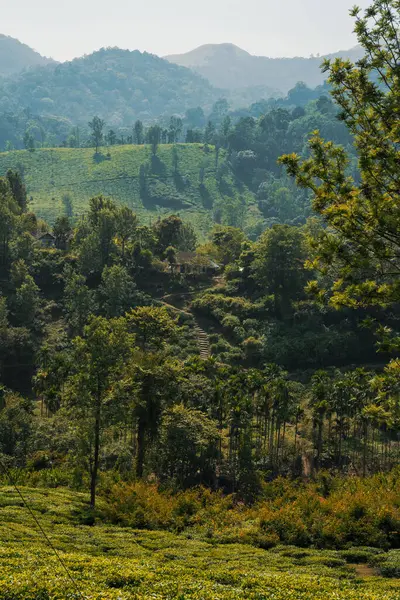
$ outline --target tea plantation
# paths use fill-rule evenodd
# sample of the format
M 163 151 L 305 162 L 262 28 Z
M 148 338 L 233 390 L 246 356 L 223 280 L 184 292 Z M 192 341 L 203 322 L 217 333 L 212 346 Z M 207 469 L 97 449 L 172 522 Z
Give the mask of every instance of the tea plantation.
M 1 487 L 0 495 L 0 600 L 97 599 L 216 600 L 398 600 L 400 596 L 400 579 L 382 577 L 378 568 L 370 570 L 369 577 L 358 576 L 355 565 L 347 564 L 346 559 L 354 563 L 358 558 L 350 553 L 304 549 L 280 546 L 266 550 L 243 544 L 214 544 L 210 541 L 197 539 L 187 534 L 182 535 L 166 532 L 135 530 L 114 526 L 101 522 L 101 517 L 94 525 L 87 518 L 85 496 L 65 489 L 49 490 L 23 488 L 23 493 L 47 534 L 65 562 L 76 583 L 76 588 L 38 530 L 32 518 L 13 488 Z M 397 550 L 385 555 L 384 562 L 397 562 Z
M 254 204 L 254 197 L 246 186 L 233 181 L 232 172 L 224 165 L 225 155 L 223 150 L 219 151 L 217 159 L 214 147 L 198 144 L 179 144 L 175 145 L 159 145 L 156 157 L 151 155 L 150 146 L 113 146 L 95 156 L 93 148 L 68 148 L 38 149 L 32 152 L 24 150 L 0 153 L 0 176 L 5 175 L 8 169 L 16 169 L 22 174 L 30 200 L 29 209 L 50 223 L 58 216 L 65 213 L 65 199 L 67 198 L 75 218 L 87 210 L 89 199 L 100 194 L 107 196 L 130 207 L 140 216 L 143 223 L 147 224 L 159 216 L 178 213 L 193 224 L 200 231 L 206 231 L 212 226 L 215 212 L 223 213 L 227 205 L 233 203 L 241 214 L 248 213 L 244 208 L 253 207 L 245 217 L 232 225 L 243 225 L 259 211 Z M 218 168 L 221 174 L 216 178 Z

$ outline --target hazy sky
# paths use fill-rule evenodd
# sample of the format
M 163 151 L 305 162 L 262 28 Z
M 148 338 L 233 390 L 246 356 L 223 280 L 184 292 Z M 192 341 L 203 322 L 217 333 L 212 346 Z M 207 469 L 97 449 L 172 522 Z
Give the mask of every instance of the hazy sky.
M 185 52 L 205 43 L 231 42 L 254 54 L 272 56 L 308 56 L 312 53 L 324 54 L 353 46 L 356 40 L 352 34 L 353 22 L 347 13 L 356 0 L 133 0 L 0 0 L 1 13 L 0 32 L 17 38 L 31 46 L 41 53 L 59 60 L 65 60 L 88 53 L 103 46 L 118 46 L 122 48 L 145 50 L 160 55 Z M 371 0 L 358 0 L 357 4 L 363 7 L 370 5 Z

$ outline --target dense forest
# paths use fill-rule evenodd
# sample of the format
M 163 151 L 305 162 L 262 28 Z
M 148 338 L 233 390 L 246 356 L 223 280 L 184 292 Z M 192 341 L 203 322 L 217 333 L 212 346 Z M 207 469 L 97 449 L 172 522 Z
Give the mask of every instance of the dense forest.
M 49 83 L 46 92 L 60 115 L 68 108 L 75 127 L 59 130 L 55 147 L 51 122 L 27 112 L 1 140 L 9 149 L 0 156 L 0 503 L 18 536 L 27 526 L 18 508 L 26 502 L 17 485 L 24 486 L 66 555 L 68 597 L 47 574 L 43 563 L 33 581 L 25 565 L 23 580 L 18 578 L 18 547 L 0 530 L 10 554 L 9 577 L 0 580 L 0 600 L 100 597 L 95 579 L 105 598 L 319 599 L 394 600 L 398 597 L 400 531 L 399 268 L 400 239 L 398 117 L 399 3 L 376 0 L 368 11 L 352 10 L 358 41 L 367 54 L 355 64 L 339 59 L 324 61 L 328 84 L 314 90 L 299 82 L 284 99 L 261 101 L 244 110 L 231 110 L 226 99 L 212 100 L 207 112 L 182 100 L 181 69 L 151 56 L 108 49 L 66 65 L 48 66 L 18 75 L 16 87 L 3 83 L 18 107 L 18 85 L 30 93 L 38 73 Z M 126 110 L 117 93 L 109 92 L 113 115 L 108 123 L 98 105 L 74 103 L 76 76 L 90 86 L 106 76 L 113 91 L 118 68 L 132 60 L 147 61 L 144 76 L 160 74 L 167 114 L 149 122 Z M 372 574 L 394 579 L 369 586 L 347 570 L 362 562 Z M 69 188 L 79 177 L 105 187 L 107 179 L 126 180 L 126 189 Z M 211 88 L 194 75 L 185 75 L 188 94 L 207 96 Z M 257 581 L 258 561 L 267 561 L 277 570 L 269 580 Z M 279 571 L 299 568 L 302 574 L 290 586 Z M 192 568 L 203 578 L 208 567 L 207 582 L 194 585 Z M 198 566 L 204 552 L 214 553 L 209 566 Z M 107 72 L 97 66 L 101 55 L 112 62 Z M 220 547 L 231 543 L 232 556 L 228 559 Z M 174 115 L 176 101 L 186 115 Z M 50 204 L 43 199 L 53 189 Z M 72 545 L 79 539 L 79 556 Z

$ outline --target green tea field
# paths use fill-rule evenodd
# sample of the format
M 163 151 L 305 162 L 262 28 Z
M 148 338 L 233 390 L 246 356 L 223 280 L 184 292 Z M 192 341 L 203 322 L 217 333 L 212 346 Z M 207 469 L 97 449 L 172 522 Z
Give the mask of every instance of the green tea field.
M 220 151 L 217 159 L 215 149 L 197 144 L 179 144 L 174 146 L 160 145 L 156 156 L 152 156 L 148 146 L 114 146 L 95 156 L 93 148 L 70 148 L 38 149 L 34 151 L 16 151 L 0 153 L 0 176 L 4 176 L 8 169 L 17 169 L 23 176 L 30 200 L 29 208 L 51 224 L 58 215 L 66 213 L 66 200 L 70 207 L 70 216 L 78 217 L 87 209 L 89 198 L 101 194 L 127 205 L 141 217 L 142 222 L 147 223 L 161 215 L 177 213 L 194 224 L 199 231 L 206 231 L 212 226 L 215 210 L 220 214 L 220 218 L 224 219 L 224 211 L 230 210 L 230 224 L 245 225 L 248 220 L 254 218 L 254 197 L 246 187 L 234 183 L 229 169 L 224 169 L 224 152 Z M 217 166 L 220 174 L 216 179 Z
M 365 577 L 362 568 L 348 563 L 340 552 L 314 550 L 280 546 L 267 550 L 243 544 L 216 544 L 187 533 L 179 535 L 167 532 L 136 530 L 105 524 L 90 525 L 85 515 L 85 496 L 65 489 L 50 490 L 23 488 L 23 493 L 71 574 L 70 578 L 38 530 L 31 516 L 12 487 L 1 487 L 0 495 L 0 600 L 54 600 L 84 598 L 88 600 L 146 600 L 361 600 L 398 600 L 400 596 L 400 579 L 385 579 L 379 575 L 379 570 L 365 567 Z

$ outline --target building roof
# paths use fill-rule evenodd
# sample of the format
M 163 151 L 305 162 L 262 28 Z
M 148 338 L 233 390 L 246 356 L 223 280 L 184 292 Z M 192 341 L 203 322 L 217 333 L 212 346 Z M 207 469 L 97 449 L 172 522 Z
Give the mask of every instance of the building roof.
M 214 269 L 218 269 L 219 265 L 209 257 L 205 255 L 199 254 L 195 252 L 190 252 L 178 251 L 176 254 L 176 265 L 193 265 L 210 267 Z M 169 262 L 166 258 L 164 262 Z
M 39 236 L 38 237 L 39 240 L 48 239 L 55 240 L 55 236 L 49 232 L 47 232 Z

